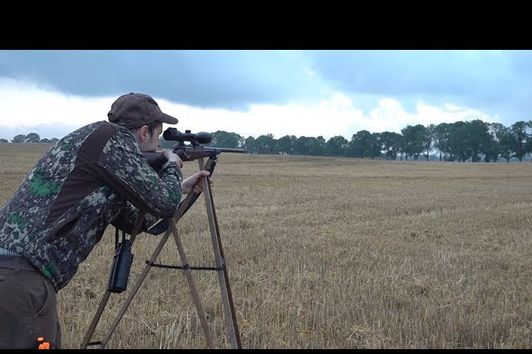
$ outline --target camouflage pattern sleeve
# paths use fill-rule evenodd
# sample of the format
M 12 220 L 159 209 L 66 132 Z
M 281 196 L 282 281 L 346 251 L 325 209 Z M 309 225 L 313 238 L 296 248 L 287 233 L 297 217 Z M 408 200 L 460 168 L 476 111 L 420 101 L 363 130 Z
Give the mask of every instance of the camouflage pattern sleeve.
M 119 229 L 124 231 L 130 235 L 133 231 L 134 225 L 140 213 L 140 210 L 134 207 L 130 202 L 126 202 L 126 204 L 119 215 L 111 224 Z M 149 229 L 151 227 L 161 219 L 149 214 L 145 214 L 144 220 L 142 226 L 141 232 L 145 232 L 155 234 L 157 235 L 167 230 L 169 225 L 166 223 L 164 229 L 160 229 L 157 233 L 150 232 Z
M 151 167 L 138 147 L 136 139 L 132 133 L 126 130 L 120 130 L 118 134 L 109 139 L 103 149 L 98 162 L 98 170 L 101 177 L 135 207 L 158 218 L 172 218 L 181 200 L 181 184 L 182 176 L 179 168 L 175 162 L 168 162 L 162 167 L 161 176 Z

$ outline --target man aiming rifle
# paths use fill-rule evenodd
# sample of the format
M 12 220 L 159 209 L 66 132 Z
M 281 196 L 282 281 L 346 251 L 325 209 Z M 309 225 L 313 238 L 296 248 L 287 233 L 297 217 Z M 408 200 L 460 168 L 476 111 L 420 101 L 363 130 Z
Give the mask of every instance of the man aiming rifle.
M 157 151 L 163 123 L 176 124 L 179 120 L 162 112 L 155 100 L 146 94 L 130 93 L 121 96 L 113 103 L 108 114 L 109 122 L 101 121 L 87 125 L 67 135 L 42 156 L 13 195 L 0 210 L 0 348 L 36 348 L 46 343 L 53 348 L 59 348 L 62 343 L 57 315 L 56 292 L 66 286 L 78 270 L 79 264 L 85 260 L 110 224 L 129 233 L 134 229 L 135 215 L 146 212 L 141 231 L 147 231 L 159 218 L 172 218 L 184 193 L 202 193 L 201 179 L 210 175 L 209 171 L 200 171 L 183 180 L 180 169 L 184 163 L 173 151 L 163 151 L 164 163 L 157 172 L 149 165 L 143 153 Z

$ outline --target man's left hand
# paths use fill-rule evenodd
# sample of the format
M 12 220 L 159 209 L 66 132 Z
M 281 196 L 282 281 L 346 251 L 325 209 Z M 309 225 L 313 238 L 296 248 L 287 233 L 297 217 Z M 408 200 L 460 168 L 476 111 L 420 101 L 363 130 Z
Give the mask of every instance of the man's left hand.
M 198 194 L 203 192 L 203 184 L 202 177 L 208 177 L 209 184 L 213 183 L 210 177 L 210 171 L 202 170 L 195 173 L 189 177 L 183 180 L 181 185 L 183 194 L 188 194 L 192 191 Z

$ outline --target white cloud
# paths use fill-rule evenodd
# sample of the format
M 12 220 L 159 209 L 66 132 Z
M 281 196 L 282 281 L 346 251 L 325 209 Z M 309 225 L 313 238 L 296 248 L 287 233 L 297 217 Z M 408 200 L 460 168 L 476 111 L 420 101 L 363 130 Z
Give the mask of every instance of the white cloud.
M 7 79 L 0 79 L 0 125 L 12 128 L 23 126 L 31 127 L 44 124 L 49 125 L 61 123 L 79 127 L 94 121 L 106 119 L 106 115 L 114 98 L 90 98 L 66 95 L 45 87 L 39 87 L 32 82 Z
M 251 136 L 258 137 L 259 135 L 271 133 L 276 139 L 285 135 L 306 136 L 317 136 L 321 135 L 327 138 L 336 135 L 341 135 L 349 133 L 346 129 L 356 116 L 363 113 L 351 105 L 351 100 L 344 96 L 336 95 L 328 99 L 312 104 L 265 105 L 257 104 L 250 105 L 249 110 L 244 112 L 238 112 L 221 109 L 204 109 L 182 105 L 176 105 L 160 100 L 161 107 L 165 107 L 169 114 L 175 113 L 180 120 L 178 126 L 195 131 L 210 131 L 223 130 L 237 133 L 245 137 Z
M 406 111 L 399 100 L 392 98 L 381 98 L 375 107 L 364 114 L 362 109 L 354 105 L 354 98 L 340 92 L 332 92 L 318 101 L 310 103 L 292 103 L 285 105 L 270 105 L 252 104 L 247 111 L 234 111 L 223 109 L 201 108 L 175 103 L 155 97 L 164 112 L 177 117 L 179 121 L 177 128 L 182 131 L 189 128 L 192 132 L 224 130 L 237 133 L 245 137 L 272 133 L 276 139 L 285 135 L 306 136 L 322 136 L 326 139 L 339 134 L 349 140 L 353 134 L 364 129 L 372 132 L 393 131 L 398 132 L 407 125 L 450 123 L 460 120 L 482 119 L 484 121 L 498 121 L 497 117 L 493 118 L 477 110 L 448 103 L 440 107 L 421 102 L 417 103 L 415 112 L 411 113 Z M 11 128 L 9 133 L 24 126 L 29 127 L 25 133 L 31 132 L 30 128 L 40 125 L 69 124 L 73 129 L 92 122 L 107 119 L 107 113 L 115 97 L 98 97 L 94 98 L 68 95 L 43 87 L 39 87 L 32 83 L 0 78 L 0 126 Z M 13 135 L 0 137 L 10 139 Z
M 425 126 L 432 124 L 436 125 L 442 123 L 453 123 L 457 121 L 468 121 L 476 119 L 480 119 L 486 122 L 491 122 L 498 121 L 498 117 L 492 117 L 478 110 L 467 107 L 462 107 L 449 103 L 444 104 L 442 107 L 431 105 L 422 101 L 418 101 L 416 105 L 416 110 L 413 114 L 406 111 L 400 101 L 392 98 L 382 98 L 374 109 L 370 110 L 368 116 L 363 116 L 351 126 L 351 135 L 363 129 L 372 132 L 382 132 L 387 131 L 400 133 L 401 130 L 408 125 L 414 125 L 421 124 Z

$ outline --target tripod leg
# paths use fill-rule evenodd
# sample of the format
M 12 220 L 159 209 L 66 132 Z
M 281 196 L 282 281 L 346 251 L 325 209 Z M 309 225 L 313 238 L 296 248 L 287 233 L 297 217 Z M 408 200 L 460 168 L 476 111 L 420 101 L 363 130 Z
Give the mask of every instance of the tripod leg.
M 149 260 L 150 264 L 147 264 L 128 296 L 128 297 L 122 306 L 109 331 L 106 335 L 102 341 L 101 347 L 104 348 L 126 311 L 129 305 L 138 291 L 142 283 L 146 277 L 148 273 L 151 268 L 151 264 L 156 260 L 167 240 L 169 236 L 171 231 L 169 229 L 164 235 Z
M 239 331 L 231 291 L 229 284 L 229 279 L 225 262 L 219 230 L 218 224 L 214 207 L 214 202 L 212 196 L 212 191 L 208 182 L 207 178 L 203 178 L 205 199 L 213 248 L 217 267 L 222 268 L 222 271 L 217 271 L 219 284 L 220 286 L 224 308 L 226 324 L 228 331 L 228 338 L 233 348 L 241 349 L 241 344 Z M 198 159 L 200 170 L 206 169 L 203 160 L 203 159 Z
M 133 298 L 136 294 L 153 263 L 161 251 L 168 238 L 171 231 L 169 229 L 162 238 L 160 242 L 149 261 L 149 263 L 145 268 L 139 279 L 135 285 L 133 290 L 122 307 L 119 314 L 113 323 L 112 328 L 101 343 L 99 347 L 104 348 Z M 96 313 L 83 340 L 81 348 L 85 350 L 99 321 L 110 296 L 110 292 L 106 291 L 103 296 Z M 198 195 L 191 192 L 179 206 L 174 218 L 174 222 L 178 221 L 194 203 Z M 130 240 L 132 243 L 140 229 L 145 214 L 141 213 L 135 223 L 135 227 Z M 208 329 L 205 333 L 207 338 L 209 338 Z M 174 224 L 170 219 L 170 224 Z
M 181 260 L 182 264 L 184 268 L 184 273 L 188 283 L 201 325 L 206 336 L 207 344 L 209 349 L 215 349 L 215 345 L 212 336 L 211 336 L 206 318 L 197 290 L 191 271 L 189 267 L 188 261 L 176 227 L 174 222 L 170 222 L 170 226 L 172 230 L 176 244 Z
M 100 302 L 96 313 L 86 333 L 81 346 L 81 349 L 86 349 L 91 338 L 99 321 L 107 303 L 110 297 L 111 293 L 108 289 L 104 294 Z M 134 240 L 140 229 L 144 218 L 144 213 L 140 213 L 135 223 L 134 230 L 132 233 L 132 240 Z M 101 345 L 102 349 L 104 347 Z
M 106 291 L 103 296 L 100 302 L 96 313 L 86 333 L 81 346 L 81 349 L 86 349 L 91 338 L 99 321 L 107 303 L 110 297 L 110 291 Z

